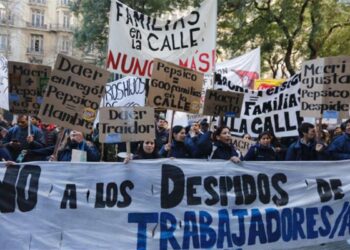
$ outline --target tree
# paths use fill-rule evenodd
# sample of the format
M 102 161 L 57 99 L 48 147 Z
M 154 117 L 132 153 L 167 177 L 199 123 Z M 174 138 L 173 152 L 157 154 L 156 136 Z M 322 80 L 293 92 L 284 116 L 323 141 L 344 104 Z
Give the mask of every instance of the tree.
M 305 59 L 313 59 L 319 56 L 326 56 L 343 54 L 349 51 L 348 46 L 344 46 L 345 39 L 349 37 L 350 33 L 348 27 L 350 23 L 349 12 L 349 7 L 340 4 L 333 0 L 282 0 L 278 1 L 266 0 L 221 0 L 219 7 L 218 40 L 218 44 L 233 55 L 242 53 L 247 49 L 254 47 L 261 46 L 262 56 L 266 66 L 267 64 L 275 77 L 278 70 L 285 74 L 293 75 L 301 61 Z
M 108 14 L 110 10 L 111 0 L 79 0 L 72 2 L 71 9 L 76 16 L 80 19 L 80 27 L 75 31 L 74 35 L 77 47 L 84 50 L 88 49 L 92 47 L 98 51 L 102 60 L 106 58 L 108 35 L 109 32 L 108 27 Z M 162 13 L 176 9 L 182 9 L 192 5 L 197 5 L 200 0 L 186 0 L 182 1 L 172 0 L 124 0 L 123 3 L 144 14 L 152 16 L 159 15 Z

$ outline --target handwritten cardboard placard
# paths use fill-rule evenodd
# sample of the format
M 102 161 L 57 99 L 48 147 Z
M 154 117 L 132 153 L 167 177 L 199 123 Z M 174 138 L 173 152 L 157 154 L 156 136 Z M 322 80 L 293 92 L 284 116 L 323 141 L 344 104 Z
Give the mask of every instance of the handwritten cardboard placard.
M 91 132 L 93 128 L 93 123 L 102 98 L 104 94 L 106 84 L 110 75 L 108 71 L 104 70 L 93 65 L 87 64 L 67 56 L 59 54 L 44 96 L 44 100 L 40 110 L 39 115 L 44 122 L 56 124 L 66 128 L 75 129 L 85 133 Z
M 243 93 L 223 91 L 219 90 L 207 90 L 204 104 L 203 113 L 205 115 L 212 115 L 216 116 L 219 115 L 233 117 L 240 117 L 241 111 L 244 95 Z
M 338 56 L 336 57 L 330 57 L 307 61 L 304 62 L 302 66 L 301 81 L 301 115 L 304 116 L 320 118 L 324 111 L 338 111 L 341 118 L 348 118 L 349 116 L 350 100 L 349 102 L 350 94 L 350 56 Z
M 200 73 L 187 68 L 180 67 L 172 63 L 169 63 L 159 59 L 155 59 L 147 101 L 149 106 L 152 106 L 166 108 L 177 111 L 182 111 L 190 113 L 198 113 L 200 108 L 200 100 L 204 76 Z
M 252 145 L 256 144 L 256 142 L 252 140 L 242 139 L 244 138 L 234 137 L 233 135 L 232 140 L 232 144 L 241 152 L 243 156 L 245 156 L 249 149 Z
M 47 66 L 10 61 L 8 62 L 9 84 L 9 104 L 10 112 L 14 114 L 33 115 L 37 115 L 39 111 L 42 102 L 42 98 L 44 91 L 49 79 L 51 72 L 51 67 Z
M 109 143 L 128 142 L 150 140 L 154 140 L 155 136 L 155 132 L 154 109 L 149 107 L 115 107 L 107 108 L 105 107 L 100 109 L 99 115 L 100 113 L 99 134 L 99 138 L 100 142 Z

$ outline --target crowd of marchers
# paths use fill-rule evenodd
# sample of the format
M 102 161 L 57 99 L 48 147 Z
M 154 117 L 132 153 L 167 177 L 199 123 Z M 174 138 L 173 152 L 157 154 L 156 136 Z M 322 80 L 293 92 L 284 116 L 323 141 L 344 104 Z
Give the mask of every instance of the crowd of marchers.
M 233 145 L 231 132 L 228 126 L 216 126 L 211 130 L 207 119 L 200 120 L 192 123 L 187 126 L 173 126 L 170 130 L 163 114 L 155 116 L 156 131 L 155 140 L 135 142 L 131 143 L 131 149 L 129 153 L 122 156 L 117 153 L 126 152 L 126 143 L 105 144 L 99 143 L 98 129 L 94 130 L 90 135 L 85 135 L 79 131 L 60 128 L 53 124 L 42 123 L 38 117 L 33 116 L 19 115 L 14 125 L 0 116 L 0 134 L 2 142 L 0 149 L 0 158 L 4 161 L 12 162 L 47 161 L 71 161 L 73 149 L 86 152 L 86 160 L 91 162 L 104 161 L 120 161 L 126 163 L 132 160 L 166 158 L 190 158 L 210 160 L 214 159 L 229 160 L 236 164 L 242 161 L 296 161 L 341 160 L 350 159 L 350 119 L 340 125 L 331 131 L 328 131 L 326 124 L 316 128 L 312 123 L 303 123 L 299 125 L 299 136 L 294 138 L 276 138 L 272 132 L 264 130 L 258 137 L 253 139 L 249 134 L 243 135 L 243 139 L 255 140 L 255 144 L 251 146 L 245 155 Z

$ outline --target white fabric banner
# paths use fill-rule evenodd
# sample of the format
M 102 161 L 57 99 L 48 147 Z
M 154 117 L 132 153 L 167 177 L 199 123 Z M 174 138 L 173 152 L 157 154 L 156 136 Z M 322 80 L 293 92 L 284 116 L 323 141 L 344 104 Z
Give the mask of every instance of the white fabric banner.
M 232 86 L 231 91 L 244 92 L 244 97 L 241 114 L 241 118 L 225 118 L 225 122 L 234 135 L 238 135 L 240 136 L 246 133 L 250 134 L 253 137 L 258 137 L 259 134 L 265 131 L 272 131 L 277 137 L 296 136 L 298 135 L 298 126 L 302 121 L 303 119 L 300 115 L 300 73 L 295 75 L 277 87 L 266 90 L 251 90 L 236 86 Z
M 119 163 L 65 163 L 33 162 L 27 165 L 6 167 L 0 164 L 0 244 L 2 250 L 41 249 L 224 249 L 282 249 L 296 248 L 349 238 L 350 204 L 349 206 L 350 178 L 349 171 L 350 161 L 330 162 L 245 162 L 237 165 L 229 161 L 165 160 L 133 161 L 126 165 Z
M 3 56 L 0 56 L 0 108 L 7 110 L 9 110 L 9 106 L 8 87 L 8 63 L 7 59 Z
M 254 85 L 254 80 L 260 78 L 260 47 L 259 47 L 245 54 L 227 61 L 220 63 L 216 64 L 215 70 L 217 74 L 221 74 L 222 81 L 214 86 L 216 90 L 217 89 L 227 90 L 230 91 L 233 85 L 237 85 L 242 87 L 247 88 L 253 89 Z
M 152 18 L 136 11 L 118 1 L 114 0 L 111 3 L 110 19 L 109 46 L 107 58 L 107 68 L 111 71 L 127 75 L 132 75 L 151 78 L 153 59 L 157 58 L 199 71 L 204 73 L 213 71 L 215 62 L 216 29 L 217 7 L 217 0 L 204 0 L 199 8 L 188 12 L 189 14 L 178 19 L 162 20 L 158 18 Z

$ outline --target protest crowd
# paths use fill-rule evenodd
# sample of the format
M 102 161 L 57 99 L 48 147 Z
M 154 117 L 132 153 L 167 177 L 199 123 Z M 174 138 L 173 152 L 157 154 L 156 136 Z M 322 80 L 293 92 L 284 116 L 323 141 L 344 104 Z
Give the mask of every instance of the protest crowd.
M 325 161 L 350 159 L 350 119 L 331 130 L 327 130 L 327 123 L 319 127 L 307 122 L 300 124 L 298 131 L 300 137 L 292 137 L 278 138 L 270 131 L 261 132 L 258 137 L 253 139 L 249 134 L 244 134 L 241 139 L 254 141 L 246 153 L 242 153 L 233 143 L 230 129 L 226 126 L 215 126 L 211 129 L 207 118 L 192 122 L 185 127 L 178 125 L 174 126 L 170 129 L 163 113 L 155 114 L 156 139 L 152 140 L 132 142 L 129 156 L 125 154 L 118 157 L 118 153 L 127 151 L 125 142 L 108 144 L 103 145 L 99 142 L 98 129 L 89 134 L 84 134 L 80 131 L 61 128 L 53 124 L 44 123 L 36 116 L 19 115 L 14 123 L 1 117 L 1 133 L 2 145 L 0 149 L 0 156 L 3 161 L 10 161 L 19 163 L 33 161 L 72 161 L 72 149 L 86 151 L 87 161 L 92 162 L 104 161 L 109 162 L 126 162 L 139 159 L 175 158 L 186 159 L 204 159 L 209 160 L 213 159 L 230 160 L 235 163 L 242 161 L 316 161 L 320 160 Z M 168 137 L 171 132 L 171 138 Z

